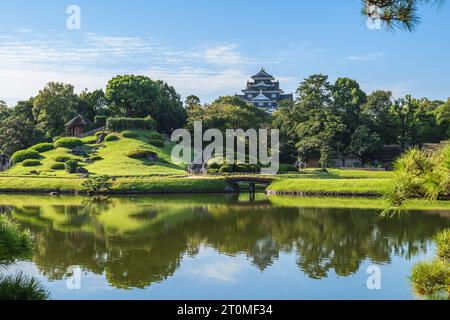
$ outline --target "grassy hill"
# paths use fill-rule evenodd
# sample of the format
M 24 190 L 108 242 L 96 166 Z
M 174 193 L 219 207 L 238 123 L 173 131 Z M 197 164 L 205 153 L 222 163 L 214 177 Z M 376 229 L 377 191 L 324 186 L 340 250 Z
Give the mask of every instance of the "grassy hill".
M 90 144 L 98 138 L 94 136 L 87 137 L 82 140 L 85 144 L 81 148 L 85 149 L 88 155 L 94 154 L 97 160 L 92 162 L 80 156 L 75 156 L 70 154 L 70 149 L 64 148 L 58 148 L 45 152 L 40 153 L 40 160 L 41 165 L 30 167 L 24 166 L 24 163 L 17 163 L 9 170 L 1 174 L 8 176 L 26 176 L 37 175 L 31 171 L 37 171 L 41 177 L 71 177 L 76 178 L 77 176 L 69 173 L 64 170 L 56 170 L 51 167 L 58 163 L 58 158 L 64 157 L 68 157 L 79 161 L 79 166 L 88 170 L 91 175 L 107 175 L 117 177 L 123 177 L 161 175 L 186 175 L 187 173 L 183 167 L 176 165 L 171 162 L 171 151 L 173 147 L 173 143 L 167 143 L 164 147 L 152 145 L 151 141 L 160 136 L 155 132 L 140 130 L 133 130 L 134 138 L 127 138 L 119 133 L 111 133 L 119 138 L 115 141 L 106 141 L 99 145 L 95 144 Z M 127 153 L 137 149 L 146 149 L 150 150 L 158 155 L 158 159 L 154 161 L 142 159 L 134 159 L 127 156 Z

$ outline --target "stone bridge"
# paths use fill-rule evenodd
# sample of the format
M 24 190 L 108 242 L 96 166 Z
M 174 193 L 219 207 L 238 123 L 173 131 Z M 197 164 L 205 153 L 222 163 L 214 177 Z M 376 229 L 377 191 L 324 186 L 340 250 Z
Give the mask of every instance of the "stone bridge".
M 273 179 L 273 178 L 269 177 L 259 176 L 242 176 L 236 175 L 238 176 L 227 176 L 226 180 L 231 184 L 238 186 L 239 183 L 248 183 L 249 185 L 249 192 L 251 193 L 255 193 L 256 189 L 256 185 L 263 185 L 268 186 L 272 183 Z M 237 187 L 237 190 L 239 190 L 239 187 Z

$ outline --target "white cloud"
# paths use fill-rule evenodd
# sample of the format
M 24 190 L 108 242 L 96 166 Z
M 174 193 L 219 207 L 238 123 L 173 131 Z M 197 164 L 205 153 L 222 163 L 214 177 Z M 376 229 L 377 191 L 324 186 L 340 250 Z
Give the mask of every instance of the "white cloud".
M 370 53 L 362 55 L 352 55 L 347 57 L 346 59 L 350 61 L 360 61 L 364 62 L 375 61 L 383 61 L 385 57 L 385 54 L 380 52 L 376 52 L 378 53 Z
M 237 263 L 230 262 L 228 263 L 218 263 L 207 265 L 201 268 L 191 270 L 191 274 L 192 273 L 198 276 L 201 276 L 223 282 L 227 282 L 236 283 L 237 281 L 237 277 L 241 271 L 241 266 Z
M 240 91 L 252 72 L 256 72 L 259 67 L 278 63 L 287 57 L 287 52 L 281 54 L 281 58 L 274 59 L 270 57 L 262 59 L 247 57 L 240 51 L 240 46 L 236 43 L 207 44 L 174 50 L 171 46 L 165 45 L 163 41 L 149 37 L 105 36 L 93 33 L 82 33 L 75 36 L 59 35 L 47 36 L 24 32 L 19 34 L 7 35 L 0 35 L 0 99 L 16 102 L 34 95 L 49 81 L 58 81 L 73 84 L 77 90 L 103 88 L 111 77 L 117 74 L 143 74 L 155 79 L 161 79 L 172 85 L 184 96 L 195 94 L 201 97 L 205 103 L 220 95 L 233 94 Z

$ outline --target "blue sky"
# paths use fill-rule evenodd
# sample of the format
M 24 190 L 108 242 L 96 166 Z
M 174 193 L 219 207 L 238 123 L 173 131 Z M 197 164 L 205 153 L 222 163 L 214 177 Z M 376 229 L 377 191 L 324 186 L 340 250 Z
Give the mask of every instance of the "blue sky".
M 262 67 L 279 78 L 286 92 L 294 91 L 300 81 L 312 73 L 325 73 L 334 81 L 337 77 L 346 76 L 356 79 L 365 90 L 388 89 L 398 96 L 406 94 L 437 99 L 445 99 L 450 96 L 450 9 L 448 3 L 438 12 L 429 7 L 421 7 L 422 23 L 415 33 L 378 31 L 368 30 L 364 16 L 360 15 L 361 5 L 360 0 L 245 0 L 168 0 L 160 1 L 138 0 L 123 1 L 115 0 L 74 0 L 70 1 L 52 0 L 0 0 L 0 99 L 12 105 L 18 100 L 35 95 L 48 81 L 58 81 L 75 84 L 76 90 L 103 88 L 112 75 L 128 73 L 143 74 L 169 82 L 184 96 L 196 93 L 205 103 L 221 95 L 233 94 L 243 89 L 247 80 Z M 66 29 L 67 7 L 73 4 L 81 8 L 81 30 Z

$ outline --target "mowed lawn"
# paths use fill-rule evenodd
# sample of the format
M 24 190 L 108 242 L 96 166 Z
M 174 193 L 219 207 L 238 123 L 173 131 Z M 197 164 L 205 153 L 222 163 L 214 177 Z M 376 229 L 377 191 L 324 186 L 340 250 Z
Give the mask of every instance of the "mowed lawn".
M 42 165 L 34 167 L 25 167 L 20 163 L 16 164 L 13 168 L 1 174 L 0 176 L 34 176 L 31 171 L 39 171 L 39 176 L 48 177 L 77 177 L 76 175 L 70 174 L 63 170 L 54 170 L 50 167 L 56 163 L 56 157 L 67 156 L 81 161 L 79 165 L 87 169 L 91 175 L 106 175 L 119 177 L 124 176 L 176 175 L 186 175 L 187 172 L 181 167 L 171 163 L 171 151 L 173 147 L 173 143 L 169 143 L 164 147 L 157 147 L 150 144 L 148 136 L 156 133 L 143 130 L 134 130 L 138 138 L 126 138 L 118 133 L 115 134 L 121 139 L 119 141 L 104 142 L 104 147 L 99 149 L 98 154 L 102 159 L 91 164 L 83 162 L 82 158 L 70 155 L 69 149 L 59 148 L 46 152 L 41 153 L 41 160 Z M 151 161 L 128 158 L 126 153 L 135 149 L 148 149 L 158 154 L 160 160 L 156 161 Z M 95 139 L 95 137 L 88 137 L 82 140 L 87 141 Z

